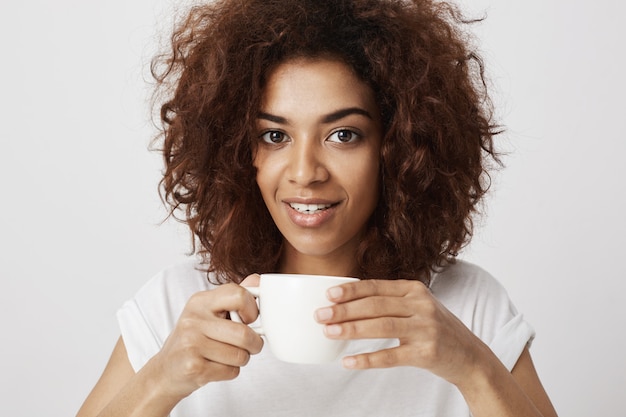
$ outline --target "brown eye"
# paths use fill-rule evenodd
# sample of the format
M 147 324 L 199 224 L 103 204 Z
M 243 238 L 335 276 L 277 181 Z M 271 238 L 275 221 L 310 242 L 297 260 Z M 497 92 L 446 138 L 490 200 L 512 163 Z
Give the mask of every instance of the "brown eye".
M 352 142 L 359 138 L 359 135 L 353 131 L 347 129 L 344 129 L 333 132 L 329 137 L 328 140 L 332 142 L 347 143 Z
M 276 144 L 281 143 L 285 141 L 287 137 L 283 132 L 277 131 L 268 131 L 261 135 L 261 139 L 265 142 L 268 143 L 272 143 Z

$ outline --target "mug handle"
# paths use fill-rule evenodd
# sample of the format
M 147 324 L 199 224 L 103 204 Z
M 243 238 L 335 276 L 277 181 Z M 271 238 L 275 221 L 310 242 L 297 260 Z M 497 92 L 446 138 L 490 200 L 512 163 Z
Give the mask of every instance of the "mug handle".
M 257 300 L 260 299 L 260 292 L 259 287 L 242 287 L 246 290 L 256 298 Z M 234 322 L 243 323 L 239 314 L 235 311 L 229 311 L 230 319 Z M 261 326 L 254 327 L 247 325 L 255 332 L 260 335 L 264 335 L 265 334 Z

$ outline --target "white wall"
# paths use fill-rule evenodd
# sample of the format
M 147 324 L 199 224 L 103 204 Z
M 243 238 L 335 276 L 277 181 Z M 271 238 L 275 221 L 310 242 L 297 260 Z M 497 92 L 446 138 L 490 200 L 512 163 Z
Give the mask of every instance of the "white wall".
M 173 222 L 158 226 L 165 213 L 156 194 L 161 159 L 146 149 L 153 132 L 148 113 L 147 63 L 154 49 L 157 24 L 168 27 L 170 0 L 92 2 L 35 0 L 25 3 L 13 2 L 0 5 L 0 293 L 2 342 L 0 346 L 0 414 L 14 416 L 73 415 L 99 375 L 118 335 L 114 312 L 154 271 L 183 258 L 188 248 L 186 230 Z M 496 98 L 502 120 L 508 130 L 503 140 L 511 154 L 506 159 L 507 168 L 496 175 L 488 210 L 474 242 L 464 256 L 483 265 L 504 283 L 514 300 L 538 331 L 532 352 L 545 385 L 562 416 L 620 416 L 626 407 L 626 316 L 620 307 L 626 300 L 626 268 L 622 259 L 626 232 L 624 187 L 626 147 L 622 124 L 626 86 L 623 78 L 625 30 L 621 20 L 626 7 L 615 1 L 462 1 L 475 14 L 487 9 L 489 19 L 476 27 L 490 74 L 498 91 Z

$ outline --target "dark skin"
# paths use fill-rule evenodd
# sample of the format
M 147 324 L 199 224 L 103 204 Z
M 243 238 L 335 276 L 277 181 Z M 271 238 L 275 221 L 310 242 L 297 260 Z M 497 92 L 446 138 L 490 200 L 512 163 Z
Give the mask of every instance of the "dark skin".
M 370 157 L 380 149 L 380 124 L 377 118 L 373 92 L 343 64 L 336 61 L 301 59 L 280 64 L 269 77 L 262 112 L 274 116 L 259 123 L 259 135 L 267 146 L 260 147 L 254 162 L 258 172 L 257 182 L 272 216 L 285 239 L 280 272 L 334 275 L 350 275 L 358 269 L 355 260 L 356 244 L 375 205 L 372 201 L 375 180 L 345 174 L 350 170 L 377 172 L 377 159 Z M 324 325 L 327 337 L 341 339 L 392 338 L 400 340 L 398 347 L 343 358 L 343 366 L 349 369 L 362 369 L 410 366 L 428 370 L 458 387 L 475 417 L 555 417 L 556 413 L 540 382 L 527 348 L 510 373 L 489 348 L 443 305 L 431 293 L 420 281 L 375 279 L 348 283 L 328 290 L 328 298 L 334 305 L 316 311 L 316 319 Z M 105 371 L 79 412 L 78 416 L 167 416 L 177 403 L 203 385 L 236 378 L 241 370 L 263 347 L 263 340 L 248 325 L 258 317 L 257 303 L 243 286 L 258 286 L 260 277 L 253 273 L 240 284 L 227 284 L 196 294 L 189 299 L 174 329 L 159 352 L 136 373 L 130 365 L 123 340 L 118 341 Z M 330 122 L 327 117 L 340 109 L 364 109 L 367 114 L 351 112 Z M 302 201 L 319 206 L 308 215 L 297 210 Z M 228 311 L 238 311 L 244 323 L 233 322 L 226 317 Z

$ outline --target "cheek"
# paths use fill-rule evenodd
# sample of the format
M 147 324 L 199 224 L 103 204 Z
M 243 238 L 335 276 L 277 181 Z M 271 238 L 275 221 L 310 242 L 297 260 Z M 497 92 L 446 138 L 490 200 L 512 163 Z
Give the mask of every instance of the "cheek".
M 276 188 L 277 184 L 277 172 L 278 170 L 276 164 L 273 164 L 261 154 L 256 154 L 253 164 L 256 169 L 256 182 L 264 199 L 273 194 L 272 190 Z
M 266 176 L 265 170 L 267 165 L 266 160 L 264 153 L 260 152 L 258 150 L 254 153 L 252 162 L 253 166 L 256 170 L 256 183 L 260 186 Z
M 380 182 L 379 165 L 377 157 L 372 157 L 367 158 L 360 164 L 354 164 L 350 167 L 353 169 L 344 170 L 345 186 L 350 189 L 353 195 L 362 205 L 362 209 L 370 212 L 377 203 L 379 198 Z
M 368 191 L 373 191 L 378 188 L 376 187 L 380 181 L 380 166 L 378 158 L 378 155 L 370 155 L 362 164 L 359 169 L 358 177 Z
M 258 187 L 264 199 L 265 199 L 268 190 L 269 184 L 267 176 L 267 174 L 264 170 L 260 169 L 257 168 L 256 181 Z

